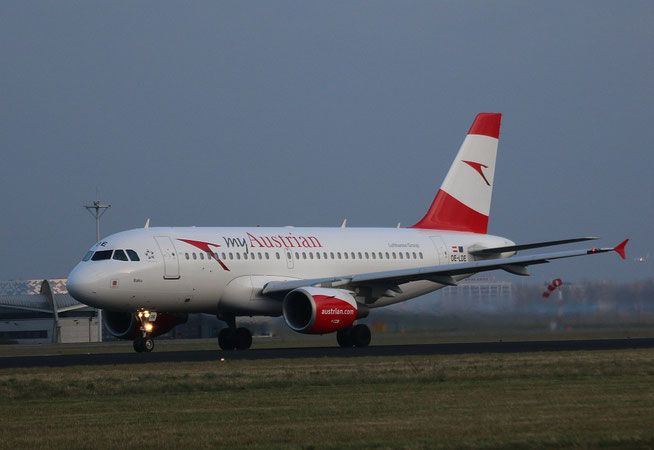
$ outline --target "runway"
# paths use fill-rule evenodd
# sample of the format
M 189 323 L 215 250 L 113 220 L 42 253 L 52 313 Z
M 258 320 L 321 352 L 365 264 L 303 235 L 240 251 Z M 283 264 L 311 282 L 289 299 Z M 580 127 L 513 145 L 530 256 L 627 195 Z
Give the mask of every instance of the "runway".
M 367 357 L 384 357 L 469 354 L 476 353 L 515 353 L 596 350 L 608 350 L 654 348 L 654 338 L 636 338 L 629 339 L 558 340 L 554 341 L 491 342 L 400 345 L 385 345 L 346 349 L 334 347 L 264 349 L 252 349 L 245 351 L 204 350 L 200 351 L 167 351 L 147 353 L 105 353 L 17 356 L 0 357 L 0 369 L 11 368 L 44 367 L 61 367 L 89 365 L 141 364 L 146 363 L 218 361 L 222 358 L 229 360 L 293 359 L 302 358 Z

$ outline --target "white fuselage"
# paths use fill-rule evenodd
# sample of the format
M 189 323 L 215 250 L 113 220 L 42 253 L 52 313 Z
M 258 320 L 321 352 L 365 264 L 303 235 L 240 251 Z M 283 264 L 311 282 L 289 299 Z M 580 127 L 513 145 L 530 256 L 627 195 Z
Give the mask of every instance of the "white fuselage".
M 269 228 L 210 228 L 183 227 L 137 229 L 111 235 L 92 247 L 91 252 L 115 250 L 134 250 L 140 261 L 110 259 L 81 261 L 70 274 L 68 284 L 73 295 L 90 306 L 117 311 L 136 311 L 143 309 L 165 312 L 187 312 L 224 313 L 243 316 L 265 315 L 276 316 L 281 314 L 281 299 L 262 295 L 262 288 L 270 281 L 331 277 L 469 262 L 476 260 L 467 250 L 514 245 L 509 239 L 482 234 L 406 228 L 391 229 L 379 228 L 297 228 L 291 227 Z M 377 307 L 407 300 L 441 288 L 442 284 L 431 281 L 416 281 L 402 285 L 401 292 L 377 299 L 368 306 Z M 352 294 L 363 299 L 368 294 L 364 290 Z

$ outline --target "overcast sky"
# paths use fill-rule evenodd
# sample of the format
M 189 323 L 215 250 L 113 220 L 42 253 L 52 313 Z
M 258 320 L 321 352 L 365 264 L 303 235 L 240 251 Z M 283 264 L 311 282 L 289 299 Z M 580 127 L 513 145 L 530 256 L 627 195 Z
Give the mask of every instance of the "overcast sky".
M 95 222 L 82 206 L 94 200 L 97 186 L 102 201 L 113 204 L 102 220 L 102 235 L 142 226 L 148 217 L 152 225 L 243 226 L 257 225 L 336 226 L 346 217 L 350 226 L 409 226 L 420 219 L 431 202 L 475 115 L 480 111 L 503 112 L 503 116 L 489 232 L 523 242 L 592 235 L 604 238 L 596 245 L 613 246 L 629 236 L 628 256 L 646 256 L 652 247 L 654 168 L 654 2 L 367 1 L 323 2 L 7 1 L 0 2 L 0 249 L 0 279 L 65 277 L 95 240 Z M 601 279 L 627 281 L 652 277 L 653 262 L 623 262 L 613 253 L 534 267 L 532 281 Z

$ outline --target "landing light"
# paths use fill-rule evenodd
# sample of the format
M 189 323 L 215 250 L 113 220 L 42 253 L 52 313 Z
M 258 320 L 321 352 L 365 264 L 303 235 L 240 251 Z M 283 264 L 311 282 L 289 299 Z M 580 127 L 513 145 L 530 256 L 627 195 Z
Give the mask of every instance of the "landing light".
M 146 323 L 144 327 L 146 329 L 144 330 L 148 332 L 152 331 L 153 327 L 152 323 Z
M 150 317 L 150 313 L 149 311 L 145 311 L 144 314 L 145 317 L 148 318 Z

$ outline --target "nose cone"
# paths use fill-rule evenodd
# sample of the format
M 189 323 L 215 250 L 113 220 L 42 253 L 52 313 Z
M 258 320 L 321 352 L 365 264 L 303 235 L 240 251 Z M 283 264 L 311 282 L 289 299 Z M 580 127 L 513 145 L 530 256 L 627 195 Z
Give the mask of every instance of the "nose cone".
M 79 263 L 70 274 L 66 283 L 69 294 L 76 300 L 90 306 L 96 306 L 95 303 L 97 300 L 97 293 L 99 285 L 99 279 L 97 274 L 85 263 Z

